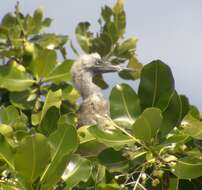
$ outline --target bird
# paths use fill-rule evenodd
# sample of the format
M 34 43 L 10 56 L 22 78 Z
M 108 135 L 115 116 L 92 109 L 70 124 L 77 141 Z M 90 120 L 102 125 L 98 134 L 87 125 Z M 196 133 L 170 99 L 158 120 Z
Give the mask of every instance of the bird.
M 78 119 L 78 127 L 86 125 L 97 125 L 102 128 L 106 128 L 108 121 L 107 116 L 109 116 L 109 106 L 102 93 L 102 89 L 96 85 L 93 81 L 93 77 L 98 74 L 113 72 L 120 72 L 122 69 L 122 67 L 117 65 L 113 65 L 109 62 L 101 58 L 101 56 L 97 53 L 92 53 L 90 54 L 86 54 L 82 55 L 76 60 L 71 69 L 71 73 L 73 81 L 75 88 L 79 91 L 82 98 L 82 101 L 79 108 L 77 113 Z

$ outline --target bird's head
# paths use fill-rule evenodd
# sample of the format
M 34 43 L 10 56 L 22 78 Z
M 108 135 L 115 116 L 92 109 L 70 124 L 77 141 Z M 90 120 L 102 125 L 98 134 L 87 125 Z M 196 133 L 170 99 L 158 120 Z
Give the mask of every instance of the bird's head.
M 124 68 L 120 66 L 112 65 L 110 62 L 106 61 L 103 59 L 101 57 L 98 53 L 91 53 L 93 54 L 88 54 L 82 55 L 79 59 L 73 66 L 74 67 L 76 67 L 77 71 L 79 70 L 86 71 L 90 72 L 94 74 L 99 74 L 113 72 L 119 72 L 123 70 Z

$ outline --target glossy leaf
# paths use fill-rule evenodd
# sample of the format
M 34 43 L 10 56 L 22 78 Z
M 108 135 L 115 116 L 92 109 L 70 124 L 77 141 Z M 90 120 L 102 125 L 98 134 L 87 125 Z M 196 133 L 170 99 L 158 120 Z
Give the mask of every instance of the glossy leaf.
M 78 145 L 78 140 L 76 131 L 74 127 L 65 123 L 63 123 L 59 125 L 58 129 L 49 136 L 49 142 L 52 148 L 51 158 L 51 162 L 50 163 L 43 174 L 40 180 L 41 184 L 41 188 L 42 190 L 46 190 L 50 188 L 56 184 L 59 180 L 65 169 L 70 159 L 71 154 L 77 149 Z
M 161 135 L 162 137 L 169 133 L 174 127 L 178 126 L 183 118 L 187 113 L 189 109 L 189 105 L 188 100 L 184 97 L 178 95 L 176 91 L 174 91 L 171 96 L 167 107 L 165 111 L 163 113 L 163 121 L 162 125 L 160 129 Z
M 189 157 L 188 156 L 183 158 L 178 159 L 177 163 L 176 164 L 173 168 L 172 171 L 178 178 L 183 179 L 191 179 L 196 178 L 202 175 L 202 160 L 197 158 Z
M 66 184 L 66 188 L 65 186 L 64 190 L 70 190 L 74 187 L 80 182 L 87 182 L 91 174 L 92 170 L 92 165 L 90 161 L 78 155 L 73 155 L 62 177 Z
M 0 88 L 4 88 L 10 91 L 23 91 L 25 90 L 34 84 L 35 81 L 33 80 L 26 74 L 25 69 L 23 66 L 18 64 L 14 61 L 13 61 L 9 64 L 0 66 Z
M 98 141 L 110 147 L 116 147 L 123 146 L 127 144 L 131 144 L 135 142 L 134 139 L 124 134 L 119 130 L 117 129 L 109 131 L 104 131 L 98 127 L 96 126 L 90 126 L 88 130 Z
M 158 129 L 159 131 L 163 118 L 161 112 L 161 110 L 157 108 L 146 108 L 143 113 L 140 115 L 132 126 L 133 133 L 135 137 L 144 142 L 147 143 L 152 142 L 150 141 L 154 140 L 157 135 Z
M 112 90 L 110 96 L 110 112 L 111 118 L 115 121 L 119 123 L 126 123 L 129 125 L 133 124 L 134 121 L 140 113 L 141 111 L 139 98 L 138 97 L 134 90 L 128 85 L 126 84 L 119 84 L 121 85 L 116 85 Z
M 16 153 L 14 157 L 14 163 L 16 171 L 20 173 L 29 183 L 32 183 L 40 176 L 50 160 L 50 147 L 47 142 L 47 139 L 42 134 L 36 133 L 37 134 L 30 135 L 25 137 L 20 144 L 17 149 Z
M 140 83 L 138 93 L 139 98 L 140 96 L 141 105 L 143 110 L 148 107 L 157 107 L 163 110 L 167 107 L 170 97 L 170 96 L 174 89 L 174 81 L 171 70 L 170 69 L 167 65 L 159 60 L 156 60 L 144 66 L 141 73 Z M 162 95 L 164 98 L 163 102 L 161 99 Z
M 50 82 L 50 81 L 54 83 L 57 83 L 70 80 L 71 77 L 70 70 L 73 63 L 73 61 L 69 60 L 67 60 L 62 63 L 56 66 L 49 75 L 45 78 L 44 78 L 43 82 Z

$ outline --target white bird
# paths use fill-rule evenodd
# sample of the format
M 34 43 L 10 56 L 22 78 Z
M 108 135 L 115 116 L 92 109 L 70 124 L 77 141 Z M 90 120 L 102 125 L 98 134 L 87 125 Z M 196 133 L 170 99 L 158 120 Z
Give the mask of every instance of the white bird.
M 87 54 L 80 56 L 78 60 L 73 64 L 71 71 L 72 76 L 74 85 L 80 93 L 82 97 L 82 102 L 78 111 L 78 127 L 85 125 L 92 125 L 97 124 L 102 127 L 106 124 L 107 119 L 106 115 L 108 115 L 109 111 L 108 104 L 104 97 L 102 93 L 102 91 L 97 85 L 93 83 L 93 78 L 96 74 L 100 74 L 110 72 L 118 72 L 122 70 L 123 68 L 119 66 L 115 66 L 109 63 L 110 62 L 103 61 L 98 53 L 93 53 L 91 54 Z

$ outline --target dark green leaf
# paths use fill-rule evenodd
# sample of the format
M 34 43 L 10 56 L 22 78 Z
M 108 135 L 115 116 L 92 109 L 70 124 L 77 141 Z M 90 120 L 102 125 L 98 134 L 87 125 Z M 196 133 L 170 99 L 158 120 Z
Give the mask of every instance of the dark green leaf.
M 59 109 L 53 106 L 54 107 L 49 108 L 44 117 L 42 120 L 39 130 L 45 135 L 48 136 L 57 129 L 57 123 L 59 119 L 60 116 Z
M 112 148 L 109 148 L 104 150 L 98 155 L 98 159 L 101 164 L 107 167 L 110 172 L 127 172 L 128 166 L 129 168 L 129 163 L 127 159 L 122 156 L 122 152 L 120 151 L 116 151 Z
M 143 110 L 148 107 L 157 107 L 163 110 L 167 107 L 170 97 L 174 89 L 174 80 L 170 68 L 165 64 L 159 60 L 156 60 L 144 66 L 141 73 L 140 83 L 139 87 L 138 94 L 140 98 L 142 107 Z M 164 97 L 164 101 L 161 100 L 162 97 Z
M 31 90 L 25 90 L 27 91 L 17 92 L 12 92 L 9 94 L 11 103 L 15 106 L 21 109 L 32 109 L 34 105 L 36 94 L 34 93 L 32 94 Z M 29 99 L 32 95 L 33 99 L 29 100 Z
M 139 98 L 138 97 L 134 90 L 128 85 L 126 84 L 119 84 L 121 85 L 116 85 L 112 90 L 110 96 L 110 114 L 112 119 L 119 123 L 130 125 L 134 123 L 134 121 L 140 113 L 141 111 Z
M 189 106 L 188 102 L 186 98 L 182 96 L 179 96 L 176 91 L 174 91 L 171 96 L 167 107 L 165 111 L 163 113 L 163 120 L 161 128 L 160 127 L 161 136 L 164 137 L 175 127 L 179 125 L 181 121 L 187 112 L 188 112 Z
M 104 80 L 101 74 L 97 74 L 99 75 L 94 76 L 93 81 L 96 85 L 103 89 L 105 89 L 109 87 L 108 85 Z

